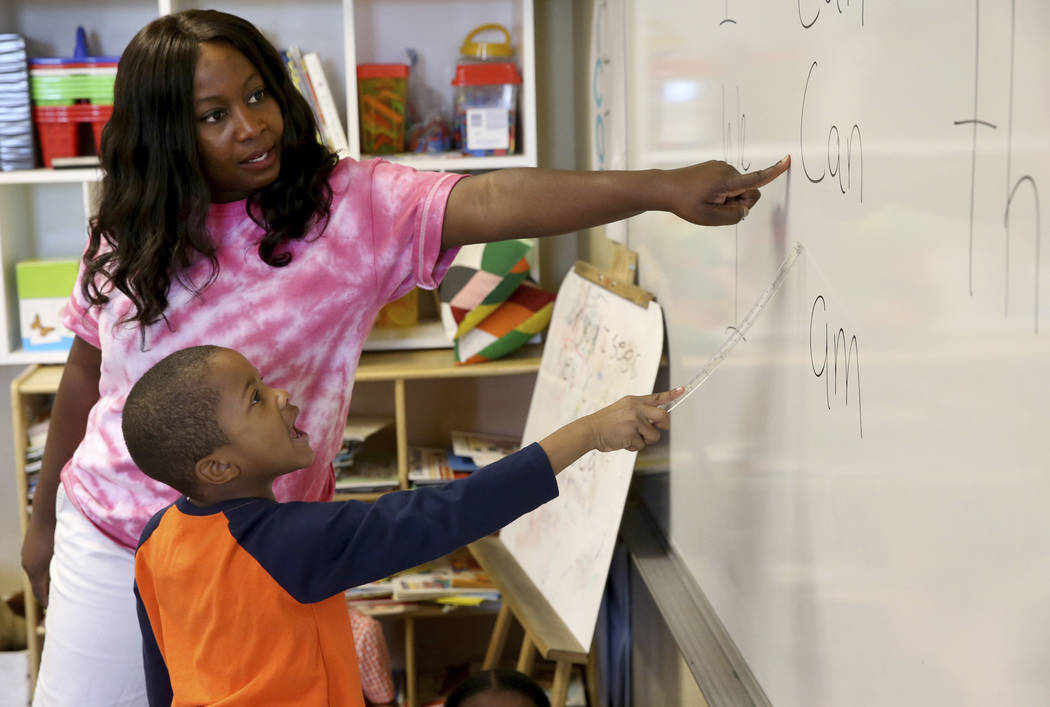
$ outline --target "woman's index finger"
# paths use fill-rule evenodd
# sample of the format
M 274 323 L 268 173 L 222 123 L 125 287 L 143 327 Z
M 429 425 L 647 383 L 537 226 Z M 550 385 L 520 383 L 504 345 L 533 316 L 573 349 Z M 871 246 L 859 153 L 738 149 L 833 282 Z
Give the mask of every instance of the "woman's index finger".
M 770 183 L 790 167 L 790 155 L 788 155 L 775 164 L 764 169 L 739 175 L 734 181 L 734 187 L 742 190 L 760 188 Z

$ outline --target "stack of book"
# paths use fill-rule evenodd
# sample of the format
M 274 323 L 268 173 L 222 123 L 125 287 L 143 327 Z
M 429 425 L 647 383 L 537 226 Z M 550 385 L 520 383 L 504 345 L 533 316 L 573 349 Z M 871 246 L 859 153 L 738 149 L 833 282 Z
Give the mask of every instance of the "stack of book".
M 415 487 L 440 484 L 453 480 L 456 476 L 448 462 L 447 450 L 439 448 L 417 447 L 409 447 L 408 474 L 409 480 Z
M 387 579 L 354 588 L 345 592 L 349 605 L 369 615 L 388 615 L 402 613 L 415 609 L 424 602 L 453 606 L 476 606 L 488 601 L 500 601 L 500 592 L 466 548 L 462 548 L 439 559 L 397 574 Z
M 27 430 L 27 444 L 24 469 L 26 474 L 27 494 L 27 503 L 31 504 L 39 476 L 45 444 L 48 432 L 50 415 L 49 405 L 37 413 L 30 423 Z
M 298 89 L 312 109 L 320 132 L 320 138 L 329 149 L 343 157 L 350 155 L 347 137 L 330 87 L 325 75 L 320 57 L 317 52 L 302 53 L 298 47 L 290 46 L 281 53 L 291 80 Z
M 479 433 L 452 431 L 452 448 L 445 449 L 425 447 L 409 447 L 408 474 L 409 479 L 416 487 L 428 485 L 442 484 L 457 478 L 462 478 L 479 469 L 519 449 L 521 441 L 517 438 Z
M 452 431 L 451 435 L 452 439 L 452 447 L 449 453 L 449 462 L 455 471 L 472 471 L 492 463 L 520 449 L 520 438 L 508 436 L 472 432 Z
M 354 417 L 349 419 L 345 428 L 341 449 L 333 461 L 336 493 L 367 493 L 393 490 L 399 487 L 396 456 L 392 451 L 394 445 L 390 439 L 393 420 L 389 418 L 373 417 Z
M 21 35 L 3 32 L 0 36 L 0 170 L 5 171 L 27 169 L 33 169 L 35 165 L 33 129 L 25 40 Z

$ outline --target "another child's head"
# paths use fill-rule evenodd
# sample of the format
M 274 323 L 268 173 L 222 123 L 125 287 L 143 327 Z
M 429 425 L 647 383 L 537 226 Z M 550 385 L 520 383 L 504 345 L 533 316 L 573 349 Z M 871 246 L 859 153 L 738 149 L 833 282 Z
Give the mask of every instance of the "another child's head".
M 543 689 L 532 678 L 516 670 L 502 669 L 481 671 L 468 678 L 454 688 L 444 702 L 445 707 L 550 707 L 550 702 Z
M 214 501 L 244 496 L 272 497 L 271 483 L 278 476 L 310 465 L 315 457 L 307 434 L 294 426 L 299 410 L 289 402 L 287 391 L 266 386 L 257 370 L 239 352 L 215 346 L 197 346 L 175 352 L 156 364 L 130 389 L 123 411 L 122 430 L 131 458 L 145 474 L 196 500 Z

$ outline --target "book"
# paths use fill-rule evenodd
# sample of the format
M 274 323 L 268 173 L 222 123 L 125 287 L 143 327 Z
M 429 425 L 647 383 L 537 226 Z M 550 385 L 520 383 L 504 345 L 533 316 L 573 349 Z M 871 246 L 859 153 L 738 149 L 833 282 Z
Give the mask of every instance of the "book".
M 317 105 L 307 76 L 302 53 L 299 47 L 293 45 L 280 52 L 282 58 L 284 62 L 290 79 L 309 106 L 314 116 L 318 129 L 318 140 L 328 145 L 323 123 L 323 118 Z
M 351 588 L 345 592 L 348 601 L 355 601 L 369 599 L 388 598 L 392 595 L 393 587 L 392 583 L 388 578 Z
M 396 489 L 400 486 L 397 469 L 397 462 L 395 456 L 369 455 L 363 459 L 359 454 L 351 467 L 337 471 L 335 481 L 335 493 L 361 493 L 385 491 Z
M 393 440 L 393 419 L 384 417 L 355 416 L 348 419 L 344 429 L 342 444 L 333 461 L 336 493 L 363 493 L 393 490 L 400 486 Z
M 451 448 L 446 451 L 447 463 L 453 472 L 473 472 L 480 468 L 470 457 L 456 455 Z
M 448 482 L 455 478 L 454 472 L 447 462 L 447 453 L 445 449 L 418 447 L 408 447 L 408 479 L 417 485 L 439 484 Z
M 455 455 L 469 458 L 479 467 L 484 466 L 500 459 L 520 449 L 520 438 L 507 436 L 472 432 L 452 431 L 452 450 Z
M 391 578 L 392 590 L 392 599 L 404 601 L 420 601 L 455 596 L 480 598 L 484 600 L 499 600 L 500 596 L 499 590 L 466 548 L 460 548 L 452 553 L 434 561 L 397 574 Z
M 326 142 L 331 149 L 342 157 L 349 155 L 349 146 L 346 133 L 343 128 L 341 119 L 330 88 L 324 73 L 318 52 L 309 52 L 303 55 L 303 63 L 306 69 L 306 76 L 310 85 L 317 108 L 323 122 L 323 130 Z

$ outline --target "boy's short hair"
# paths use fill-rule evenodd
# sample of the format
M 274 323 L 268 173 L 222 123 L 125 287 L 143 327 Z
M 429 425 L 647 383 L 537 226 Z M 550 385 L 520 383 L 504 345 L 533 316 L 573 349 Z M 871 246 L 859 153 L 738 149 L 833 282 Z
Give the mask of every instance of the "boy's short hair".
M 132 460 L 149 477 L 173 487 L 184 495 L 192 495 L 197 487 L 195 464 L 229 441 L 219 426 L 217 418 L 220 390 L 209 377 L 208 361 L 221 347 L 203 345 L 180 350 L 167 356 L 150 368 L 130 390 L 123 409 L 122 432 Z

